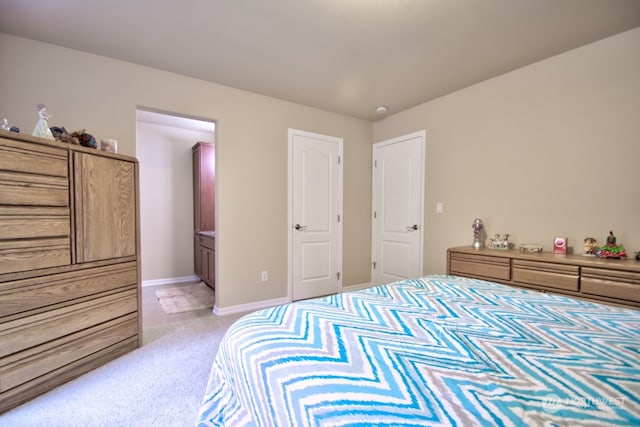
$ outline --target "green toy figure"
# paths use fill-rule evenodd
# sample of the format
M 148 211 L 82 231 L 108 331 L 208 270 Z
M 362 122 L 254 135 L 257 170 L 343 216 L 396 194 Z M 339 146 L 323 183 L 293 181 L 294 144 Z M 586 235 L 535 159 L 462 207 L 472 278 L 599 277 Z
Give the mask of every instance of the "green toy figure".
M 615 236 L 611 230 L 608 237 L 607 235 L 606 244 L 601 247 L 597 253 L 597 256 L 605 258 L 626 258 L 627 256 L 625 248 L 621 245 L 617 245 Z

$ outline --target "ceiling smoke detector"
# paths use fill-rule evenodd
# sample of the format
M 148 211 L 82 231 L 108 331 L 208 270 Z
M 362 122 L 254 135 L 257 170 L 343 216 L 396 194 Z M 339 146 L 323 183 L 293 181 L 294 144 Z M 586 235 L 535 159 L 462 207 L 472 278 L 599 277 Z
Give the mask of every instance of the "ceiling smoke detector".
M 384 105 L 383 105 L 376 107 L 376 112 L 379 114 L 383 114 L 387 113 L 388 109 L 388 107 Z

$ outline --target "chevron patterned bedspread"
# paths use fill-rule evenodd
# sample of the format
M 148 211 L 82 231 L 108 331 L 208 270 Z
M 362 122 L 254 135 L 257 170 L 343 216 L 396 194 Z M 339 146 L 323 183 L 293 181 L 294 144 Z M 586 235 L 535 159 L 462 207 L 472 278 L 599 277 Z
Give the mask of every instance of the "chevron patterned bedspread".
M 284 305 L 248 314 L 231 326 L 221 343 L 213 365 L 198 421 L 201 426 L 496 426 L 577 426 L 640 425 L 640 311 L 521 289 L 478 280 L 449 276 L 429 276 L 382 286 Z

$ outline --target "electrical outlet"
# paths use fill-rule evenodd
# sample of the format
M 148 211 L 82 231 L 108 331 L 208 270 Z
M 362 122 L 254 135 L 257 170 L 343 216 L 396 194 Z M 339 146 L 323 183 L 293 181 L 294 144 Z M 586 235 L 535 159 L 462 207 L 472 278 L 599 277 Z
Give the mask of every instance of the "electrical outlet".
M 261 274 L 261 281 L 265 282 L 268 281 L 268 271 L 262 271 Z
M 438 214 L 442 214 L 444 211 L 444 207 L 443 202 L 437 202 L 436 205 L 436 213 Z

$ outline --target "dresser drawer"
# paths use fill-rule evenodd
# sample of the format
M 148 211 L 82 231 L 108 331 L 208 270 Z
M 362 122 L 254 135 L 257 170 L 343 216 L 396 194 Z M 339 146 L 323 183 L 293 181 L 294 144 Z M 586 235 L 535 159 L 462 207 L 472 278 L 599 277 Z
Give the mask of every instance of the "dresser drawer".
M 582 269 L 581 292 L 588 294 L 630 301 L 640 303 L 640 273 L 624 271 L 618 271 L 595 268 L 585 267 Z
M 557 289 L 572 291 L 578 291 L 580 279 L 579 272 L 579 267 L 575 265 L 569 265 L 532 261 L 513 259 L 512 279 L 514 283 L 526 285 L 533 285 Z
M 52 238 L 46 239 L 8 240 L 6 241 L 0 240 L 0 274 L 11 273 L 30 270 L 67 265 L 71 264 L 71 249 L 70 238 Z
M 502 280 L 506 281 L 510 280 L 510 258 L 504 257 L 500 257 L 451 253 L 450 256 L 450 274 Z
M 131 314 L 54 340 L 28 350 L 0 359 L 0 393 L 4 392 L 39 377 L 61 368 L 119 343 L 128 338 L 135 337 L 138 331 L 138 324 L 136 316 Z
M 68 207 L 70 198 L 69 191 L 69 182 L 67 178 L 54 177 L 50 176 L 21 174 L 10 172 L 0 171 L 0 205 L 19 206 L 59 206 Z
M 71 264 L 71 220 L 69 207 L 37 207 L 15 206 L 0 206 L 0 274 L 17 272 L 40 268 L 52 267 Z
M 13 319 L 22 316 L 34 314 L 51 309 L 56 304 L 70 304 L 75 300 L 97 294 L 137 285 L 137 269 L 135 261 L 121 264 L 111 265 L 71 272 L 0 283 L 0 318 L 9 316 Z
M 67 178 L 69 173 L 68 156 L 67 150 L 61 148 L 38 145 L 31 143 L 3 138 L 0 138 L 0 170 L 18 172 L 25 174 L 29 174 L 53 176 Z
M 69 306 L 56 309 L 46 312 L 0 324 L 0 341 L 4 344 L 0 348 L 0 357 L 4 357 L 48 342 L 63 336 L 74 333 L 137 311 L 137 290 L 133 289 L 93 299 Z
M 0 206 L 0 240 L 44 238 L 53 237 L 70 236 L 71 222 L 69 209 L 64 207 L 56 208 L 42 208 L 12 207 Z

